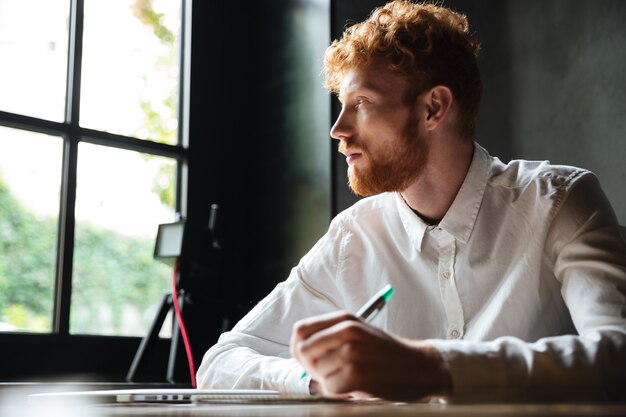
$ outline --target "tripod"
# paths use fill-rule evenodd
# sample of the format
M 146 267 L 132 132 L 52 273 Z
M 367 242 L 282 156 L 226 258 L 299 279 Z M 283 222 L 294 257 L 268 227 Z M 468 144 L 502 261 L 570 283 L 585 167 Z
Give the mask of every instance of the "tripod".
M 168 262 L 174 259 L 174 279 L 173 292 L 163 295 L 158 311 L 148 333 L 142 340 L 127 374 L 126 380 L 133 383 L 138 369 L 148 349 L 157 341 L 159 332 L 169 311 L 174 309 L 178 317 L 174 318 L 167 370 L 167 381 L 174 384 L 178 348 L 182 332 L 182 337 L 186 348 L 192 386 L 195 386 L 195 377 L 194 360 L 185 326 L 182 320 L 182 313 L 185 303 L 191 305 L 189 294 L 179 287 L 181 275 L 180 268 L 182 262 L 189 267 L 185 273 L 188 281 L 202 281 L 207 282 L 207 277 L 215 277 L 218 272 L 215 265 L 216 261 L 220 257 L 215 253 L 222 249 L 216 233 L 218 204 L 211 204 L 208 228 L 180 220 L 174 223 L 160 224 L 158 229 L 154 257 Z M 207 257 L 212 261 L 207 264 L 197 261 L 202 259 L 206 261 Z M 186 254 L 182 259 L 182 252 Z M 173 304 L 178 300 L 178 305 Z M 199 280 L 200 275 L 203 279 Z
M 132 362 L 126 377 L 127 382 L 134 382 L 137 371 L 148 349 L 155 344 L 168 312 L 173 308 L 173 297 L 171 293 L 165 293 L 162 298 L 156 315 L 147 334 L 142 340 Z M 180 339 L 180 330 L 178 322 L 174 317 L 173 323 L 166 377 L 168 382 L 175 383 L 175 369 Z M 185 293 L 185 289 L 180 289 L 178 297 L 180 310 L 182 311 L 186 300 Z

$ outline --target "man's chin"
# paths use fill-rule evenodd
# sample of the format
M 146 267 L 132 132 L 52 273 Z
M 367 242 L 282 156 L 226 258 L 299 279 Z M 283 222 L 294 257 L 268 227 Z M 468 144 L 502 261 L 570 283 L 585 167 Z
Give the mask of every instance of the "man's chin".
M 360 197 L 366 197 L 371 196 L 376 194 L 378 193 L 368 192 L 370 191 L 365 191 L 357 186 L 356 187 L 349 183 L 350 191 L 351 189 L 352 193 Z
M 352 192 L 357 195 L 363 197 L 371 196 L 377 194 L 387 191 L 376 186 L 371 179 L 366 178 L 367 176 L 360 173 L 354 172 L 353 167 L 350 167 L 348 171 L 348 184 Z
M 382 172 L 386 172 L 386 174 L 375 175 L 375 172 L 364 172 L 354 169 L 354 167 L 349 167 L 348 172 L 348 184 L 352 192 L 358 196 L 365 197 L 388 192 L 401 192 L 408 188 L 410 184 L 418 178 L 420 174 L 416 173 L 412 177 L 406 176 L 402 176 L 398 174 L 394 175 L 388 172 L 390 170 L 379 170 Z

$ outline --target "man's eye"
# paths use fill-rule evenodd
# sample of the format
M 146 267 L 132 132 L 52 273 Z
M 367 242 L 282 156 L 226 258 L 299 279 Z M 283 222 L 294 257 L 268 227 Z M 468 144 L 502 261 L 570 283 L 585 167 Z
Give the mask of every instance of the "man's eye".
M 364 103 L 367 100 L 361 99 L 357 99 L 355 103 L 355 106 L 353 107 L 357 108 L 361 106 L 360 105 Z

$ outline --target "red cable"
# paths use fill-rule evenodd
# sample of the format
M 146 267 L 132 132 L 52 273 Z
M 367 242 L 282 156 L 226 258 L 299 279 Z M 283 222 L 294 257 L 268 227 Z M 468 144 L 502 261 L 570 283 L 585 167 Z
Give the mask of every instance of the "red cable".
M 195 365 L 192 351 L 186 328 L 180 309 L 178 298 L 177 279 L 179 272 L 179 260 L 177 259 L 174 265 L 172 295 L 173 299 L 172 302 L 182 337 L 187 356 L 191 380 L 191 386 L 196 389 Z

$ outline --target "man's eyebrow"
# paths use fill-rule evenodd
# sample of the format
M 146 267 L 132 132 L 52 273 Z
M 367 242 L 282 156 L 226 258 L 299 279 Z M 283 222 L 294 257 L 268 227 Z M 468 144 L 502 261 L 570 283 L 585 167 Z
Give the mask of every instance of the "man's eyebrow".
M 359 91 L 363 91 L 370 92 L 377 94 L 380 94 L 384 92 L 384 89 L 374 83 L 370 82 L 366 82 L 368 83 L 364 83 L 355 90 Z
M 372 93 L 378 95 L 384 93 L 384 89 L 373 83 L 369 82 L 355 86 L 356 87 L 348 91 L 349 94 L 360 93 Z M 342 102 L 342 96 L 341 91 L 337 94 L 338 99 Z M 342 95 L 345 96 L 345 93 Z
M 362 89 L 372 92 L 376 94 L 381 94 L 385 92 L 385 89 L 381 86 L 377 84 L 369 82 L 370 83 L 365 83 L 362 87 Z

